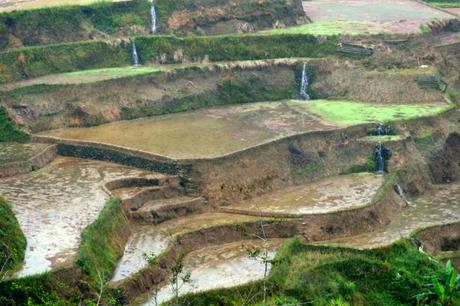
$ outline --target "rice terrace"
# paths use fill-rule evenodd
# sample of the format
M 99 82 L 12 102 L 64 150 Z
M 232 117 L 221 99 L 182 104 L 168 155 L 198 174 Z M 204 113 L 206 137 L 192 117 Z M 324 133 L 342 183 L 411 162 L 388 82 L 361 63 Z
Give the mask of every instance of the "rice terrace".
M 460 305 L 460 2 L 456 0 L 0 0 L 0 305 L 90 306 L 95 305 L 264 305 L 374 306 L 379 305 Z

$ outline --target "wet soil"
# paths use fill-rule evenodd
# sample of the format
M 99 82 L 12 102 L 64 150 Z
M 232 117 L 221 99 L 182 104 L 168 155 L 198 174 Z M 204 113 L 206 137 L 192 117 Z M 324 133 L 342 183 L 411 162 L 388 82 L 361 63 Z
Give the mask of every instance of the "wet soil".
M 40 134 L 68 139 L 101 142 L 145 151 L 177 159 L 218 157 L 278 138 L 302 132 L 322 130 L 334 128 L 334 126 L 324 124 L 309 115 L 292 110 L 283 102 L 265 102 L 212 108 L 191 112 L 181 113 L 127 121 L 121 121 L 88 128 L 72 128 L 49 131 Z
M 367 173 L 338 176 L 321 180 L 316 182 L 304 185 L 289 187 L 269 194 L 263 195 L 252 200 L 238 203 L 233 205 L 227 206 L 225 208 L 241 211 L 272 213 L 303 214 L 315 214 L 326 213 L 355 208 L 369 204 L 373 197 L 377 192 L 384 180 L 384 176 Z
M 320 244 L 328 244 L 359 248 L 373 248 L 388 245 L 403 237 L 409 237 L 415 230 L 431 226 L 457 222 L 460 218 L 460 183 L 437 186 L 435 190 L 426 192 L 426 193 L 412 202 L 410 206 L 392 220 L 390 224 L 382 229 L 377 231 L 351 237 L 323 242 Z
M 231 287 L 261 279 L 264 275 L 265 266 L 262 260 L 258 258 L 250 257 L 249 252 L 256 249 L 263 250 L 263 242 L 258 240 L 245 240 L 217 246 L 209 247 L 194 251 L 187 256 L 184 261 L 184 273 L 189 272 L 191 276 L 189 283 L 179 283 L 180 288 L 180 295 L 186 294 L 192 292 L 196 292 L 219 288 Z M 173 298 L 174 294 L 169 284 L 159 290 L 156 296 L 157 301 L 161 303 Z M 278 248 L 281 244 L 283 240 L 278 239 L 274 240 L 270 240 L 268 248 L 270 257 L 274 256 Z M 149 299 L 144 305 L 154 305 L 155 298 L 151 295 Z M 271 268 L 269 264 L 268 269 Z
M 118 281 L 130 276 L 148 265 L 144 255 L 145 253 L 150 257 L 160 255 L 167 247 L 174 236 L 198 230 L 220 225 L 253 221 L 259 220 L 258 218 L 249 216 L 210 212 L 208 213 L 198 214 L 170 220 L 166 222 L 156 225 L 142 225 L 132 224 L 132 234 L 127 245 L 123 256 L 119 263 L 112 281 Z

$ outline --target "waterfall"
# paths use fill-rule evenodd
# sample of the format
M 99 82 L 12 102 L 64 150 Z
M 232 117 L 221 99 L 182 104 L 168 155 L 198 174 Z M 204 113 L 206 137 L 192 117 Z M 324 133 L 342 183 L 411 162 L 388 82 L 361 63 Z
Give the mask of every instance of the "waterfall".
M 383 143 L 380 142 L 376 147 L 375 153 L 376 171 L 379 173 L 383 173 L 385 170 L 385 161 L 383 155 Z
M 383 155 L 383 144 L 380 140 L 376 147 L 375 153 L 376 171 L 379 173 L 383 173 L 385 169 L 385 161 Z M 376 131 L 377 132 L 377 136 L 381 137 L 384 133 L 384 128 L 382 124 L 379 124 Z
M 306 68 L 307 70 L 306 63 L 304 63 L 303 66 L 301 80 L 300 92 L 300 96 L 302 100 L 310 100 L 310 97 L 307 92 L 308 87 L 309 83 Z
M 151 15 L 151 31 L 152 33 L 156 33 L 157 29 L 157 19 L 155 6 L 154 6 L 152 2 L 150 13 Z
M 399 184 L 395 184 L 394 189 L 397 194 L 403 199 L 406 204 L 406 207 L 410 206 L 410 202 L 407 199 L 405 195 L 405 193 L 401 186 Z
M 139 66 L 140 64 L 140 63 L 136 47 L 135 43 L 133 41 L 132 46 L 132 55 L 133 65 L 135 66 Z

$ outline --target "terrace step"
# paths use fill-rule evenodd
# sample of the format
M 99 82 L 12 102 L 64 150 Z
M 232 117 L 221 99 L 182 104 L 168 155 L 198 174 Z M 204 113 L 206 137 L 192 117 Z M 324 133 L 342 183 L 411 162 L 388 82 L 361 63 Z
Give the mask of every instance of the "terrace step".
M 131 218 L 135 220 L 147 223 L 159 223 L 177 217 L 204 210 L 207 201 L 202 197 L 195 197 L 181 196 L 179 197 L 161 199 L 157 199 L 149 201 L 136 211 L 131 212 Z
M 119 188 L 113 189 L 109 192 L 113 195 L 121 199 L 126 212 L 134 211 L 138 209 L 148 201 L 173 198 L 181 195 L 185 192 L 183 187 L 181 185 L 179 176 L 164 176 L 153 180 L 132 179 L 124 181 L 124 185 L 119 184 Z

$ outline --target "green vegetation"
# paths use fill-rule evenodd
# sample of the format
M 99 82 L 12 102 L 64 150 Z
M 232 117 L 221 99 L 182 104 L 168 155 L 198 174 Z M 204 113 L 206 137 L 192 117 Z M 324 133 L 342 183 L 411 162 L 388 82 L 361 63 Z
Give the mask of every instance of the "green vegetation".
M 330 37 L 324 40 L 319 39 L 314 36 L 297 34 L 298 35 L 240 35 L 218 36 L 188 37 L 180 38 L 172 36 L 161 36 L 137 37 L 135 41 L 140 58 L 144 62 L 160 60 L 164 63 L 175 63 L 180 62 L 184 59 L 195 60 L 207 59 L 213 61 L 251 60 L 262 59 L 296 57 L 322 57 L 336 54 L 337 37 Z M 100 41 L 89 41 L 85 42 L 61 44 L 17 49 L 0 53 L 0 83 L 3 83 L 51 74 L 101 68 L 122 66 L 131 64 L 131 48 L 129 44 L 110 45 Z M 183 58 L 177 56 L 177 50 L 182 50 Z
M 23 260 L 26 246 L 26 239 L 20 227 L 14 214 L 6 200 L 0 196 L 0 269 L 0 280 L 1 282 L 5 271 L 12 268 Z
M 360 251 L 352 249 L 307 245 L 301 242 L 297 237 L 285 243 L 276 256 L 274 266 L 270 274 L 268 283 L 269 289 L 269 305 L 280 305 L 306 303 L 314 305 L 414 305 L 416 301 L 416 295 L 424 291 L 425 277 L 442 277 L 444 268 L 432 261 L 425 254 L 421 253 L 407 240 L 401 240 L 388 247 L 377 249 Z M 184 296 L 180 301 L 199 305 L 239 305 L 250 300 L 252 305 L 260 303 L 262 299 L 261 282 L 257 282 L 248 285 L 226 289 L 220 289 Z M 456 303 L 460 302 L 460 296 L 458 291 L 452 294 L 452 300 Z
M 66 44 L 50 45 L 42 47 L 32 47 L 12 50 L 0 53 L 0 83 L 11 82 L 17 80 L 41 76 L 56 73 L 75 71 L 79 70 L 128 65 L 131 63 L 131 57 L 127 46 L 122 45 L 116 46 L 112 46 L 104 42 L 81 42 L 79 43 L 70 43 Z
M 97 220 L 84 229 L 82 233 L 82 239 L 78 255 L 77 263 L 89 277 L 98 284 L 100 276 L 105 282 L 110 279 L 115 269 L 118 259 L 123 255 L 124 247 L 123 237 L 127 237 L 130 233 L 128 221 L 124 213 L 120 200 L 116 199 L 110 199 L 106 204 L 99 216 Z
M 452 260 L 448 260 L 445 267 L 440 276 L 432 276 L 430 282 L 426 284 L 427 290 L 417 295 L 418 304 L 427 305 L 427 304 L 434 305 L 455 305 L 458 300 L 460 288 L 460 275 L 458 275 L 451 261 Z
M 351 125 L 375 122 L 383 122 L 401 120 L 429 116 L 435 116 L 449 109 L 451 106 L 442 103 L 410 104 L 380 104 L 350 101 L 314 100 L 308 103 L 293 101 L 288 102 L 290 105 L 302 111 L 306 111 L 315 115 L 326 121 L 341 125 Z
M 291 35 L 236 35 L 216 36 L 188 37 L 180 38 L 172 36 L 161 36 L 139 37 L 134 39 L 139 53 L 144 60 L 164 58 L 168 62 L 174 62 L 176 51 L 181 49 L 185 59 L 203 59 L 206 57 L 211 61 L 249 60 L 291 57 L 320 57 L 336 54 L 337 37 L 329 37 L 328 39 L 322 40 L 312 35 L 293 34 Z
M 60 279 L 60 271 L 50 274 L 52 273 L 46 273 L 18 279 L 11 279 L 0 283 L 0 305 L 19 306 L 25 305 L 32 306 L 39 306 L 43 305 L 50 306 L 57 306 L 78 305 L 83 299 L 79 290 L 80 288 L 67 284 L 68 279 Z M 77 278 L 78 274 L 73 276 Z
M 147 0 L 136 0 L 111 3 L 109 2 L 101 2 L 88 5 L 78 5 L 53 7 L 30 10 L 21 10 L 0 14 L 0 50 L 8 47 L 29 46 L 44 44 L 76 41 L 89 39 L 95 33 L 102 32 L 108 34 L 114 34 L 118 32 L 129 32 L 131 28 L 136 27 L 144 29 L 144 32 L 149 31 L 150 23 L 150 2 Z
M 460 1 L 458 0 L 433 0 L 423 0 L 426 2 L 434 6 L 442 8 L 455 8 L 460 7 Z
M 0 104 L 0 142 L 26 142 L 29 140 L 30 136 L 26 133 L 17 128 L 13 122 L 9 117 L 5 108 Z
M 124 67 L 105 68 L 84 70 L 47 76 L 40 78 L 33 79 L 25 85 L 18 84 L 17 88 L 34 86 L 39 85 L 77 84 L 82 84 L 115 79 L 132 77 L 164 71 L 163 67 L 145 66 L 136 67 L 132 66 L 126 66 Z M 43 86 L 44 90 L 48 91 L 52 87 Z M 16 91 L 15 94 L 17 94 L 21 91 Z M 28 89 L 24 92 L 30 92 Z

